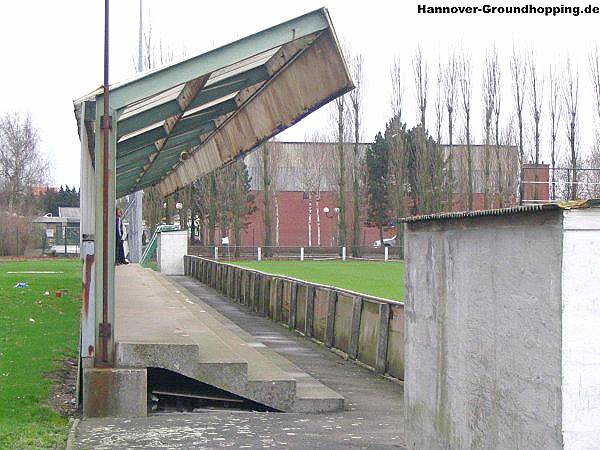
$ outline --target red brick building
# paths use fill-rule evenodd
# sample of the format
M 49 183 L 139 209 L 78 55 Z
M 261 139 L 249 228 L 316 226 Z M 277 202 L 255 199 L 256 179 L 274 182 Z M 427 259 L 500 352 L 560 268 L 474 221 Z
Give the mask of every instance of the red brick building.
M 268 142 L 269 151 L 272 156 L 274 194 L 271 199 L 273 212 L 272 216 L 273 246 L 311 247 L 327 247 L 338 246 L 337 188 L 336 143 L 290 142 Z M 499 157 L 492 152 L 490 171 L 494 186 L 498 186 L 497 179 L 502 178 L 502 188 L 490 193 L 492 208 L 515 205 L 518 197 L 518 148 L 513 146 L 501 146 Z M 251 185 L 255 200 L 256 211 L 248 218 L 250 224 L 242 233 L 242 246 L 262 246 L 264 239 L 264 213 L 262 183 L 262 163 L 260 150 L 246 157 L 246 163 L 252 179 Z M 548 182 L 548 165 L 523 165 L 523 176 L 525 183 L 525 200 L 549 200 L 549 191 Z M 454 212 L 467 209 L 465 177 L 466 147 L 458 145 L 451 148 L 445 147 L 444 152 L 453 151 L 455 188 L 453 206 Z M 473 145 L 472 153 L 474 194 L 473 203 L 474 209 L 483 209 L 484 205 L 484 146 Z M 361 246 L 370 247 L 379 239 L 379 230 L 362 223 L 360 237 Z M 346 197 L 347 245 L 351 238 L 352 211 L 351 204 L 351 177 L 346 182 L 347 190 Z M 354 144 L 346 143 L 346 153 L 350 167 Z M 394 236 L 396 231 L 393 226 L 384 232 L 386 238 Z M 364 154 L 367 144 L 360 144 L 360 153 Z M 411 202 L 406 198 L 407 211 Z M 217 237 L 223 237 L 217 230 Z

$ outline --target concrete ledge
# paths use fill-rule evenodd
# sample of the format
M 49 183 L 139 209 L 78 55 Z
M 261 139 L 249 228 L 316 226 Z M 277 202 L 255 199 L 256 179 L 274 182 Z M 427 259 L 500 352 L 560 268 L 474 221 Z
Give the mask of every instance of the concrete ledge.
M 193 344 L 186 344 L 164 343 L 159 342 L 153 343 L 146 343 L 124 342 L 116 342 L 116 363 L 118 367 L 140 368 L 153 367 L 157 367 L 171 370 L 193 378 L 196 374 L 197 364 L 199 357 L 199 350 L 197 345 Z
M 147 369 L 142 369 L 85 368 L 83 375 L 83 417 L 147 417 Z

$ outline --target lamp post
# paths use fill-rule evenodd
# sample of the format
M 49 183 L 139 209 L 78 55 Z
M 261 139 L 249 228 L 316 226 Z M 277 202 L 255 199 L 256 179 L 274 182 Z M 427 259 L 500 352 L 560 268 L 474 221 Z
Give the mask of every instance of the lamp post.
M 339 219 L 339 215 L 340 209 L 337 207 L 333 208 L 333 212 L 329 207 L 324 207 L 322 210 L 325 214 L 327 218 L 331 219 L 336 218 L 336 239 L 339 244 L 339 225 L 338 223 Z
M 175 207 L 177 211 L 179 219 L 179 224 L 180 230 L 187 229 L 182 226 L 182 220 L 186 220 L 184 219 L 186 218 L 182 219 L 181 210 L 183 209 L 183 205 L 181 202 L 177 202 L 175 205 Z

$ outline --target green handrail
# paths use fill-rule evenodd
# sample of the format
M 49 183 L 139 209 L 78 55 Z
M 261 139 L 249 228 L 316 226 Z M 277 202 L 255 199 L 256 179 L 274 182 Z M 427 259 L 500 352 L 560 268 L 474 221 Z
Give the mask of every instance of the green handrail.
M 158 233 L 165 231 L 175 231 L 179 230 L 179 225 L 159 225 L 155 230 L 148 244 L 145 248 L 143 252 L 142 256 L 140 260 L 140 264 L 144 267 L 148 267 L 149 262 L 156 253 L 157 241 L 157 237 Z

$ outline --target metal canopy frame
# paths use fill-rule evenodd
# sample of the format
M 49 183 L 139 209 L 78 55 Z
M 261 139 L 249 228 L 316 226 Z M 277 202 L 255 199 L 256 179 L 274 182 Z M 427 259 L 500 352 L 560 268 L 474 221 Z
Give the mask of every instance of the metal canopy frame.
M 199 177 L 231 161 L 291 125 L 316 108 L 353 88 L 352 82 L 327 11 L 323 8 L 280 24 L 206 53 L 162 68 L 143 73 L 128 81 L 110 86 L 110 108 L 113 112 L 113 131 L 116 135 L 116 196 L 120 197 L 150 186 L 159 185 L 163 195 L 169 195 Z M 86 112 L 90 121 L 90 109 L 98 109 L 103 103 L 102 90 L 97 90 L 80 99 L 76 103 L 87 102 Z M 252 118 L 244 113 L 253 102 L 255 106 Z M 286 84 L 275 82 L 284 75 L 288 75 Z M 230 139 L 235 132 L 246 134 L 242 138 Z M 193 158 L 185 162 L 181 156 L 184 152 Z
M 82 358 L 97 358 L 96 351 L 108 352 L 104 361 L 114 365 L 114 296 L 115 220 L 105 220 L 114 211 L 116 198 L 156 185 L 163 196 L 168 196 L 204 175 L 231 162 L 256 148 L 261 143 L 292 125 L 308 114 L 354 87 L 327 10 L 323 8 L 280 24 L 206 53 L 171 65 L 141 74 L 132 80 L 111 85 L 107 91 L 107 139 L 102 139 L 100 130 L 104 107 L 104 90 L 100 88 L 74 102 L 81 144 L 82 235 L 88 244 L 84 261 L 85 306 L 82 324 Z M 100 151 L 106 141 L 108 149 Z M 110 266 L 101 270 L 107 260 Z

